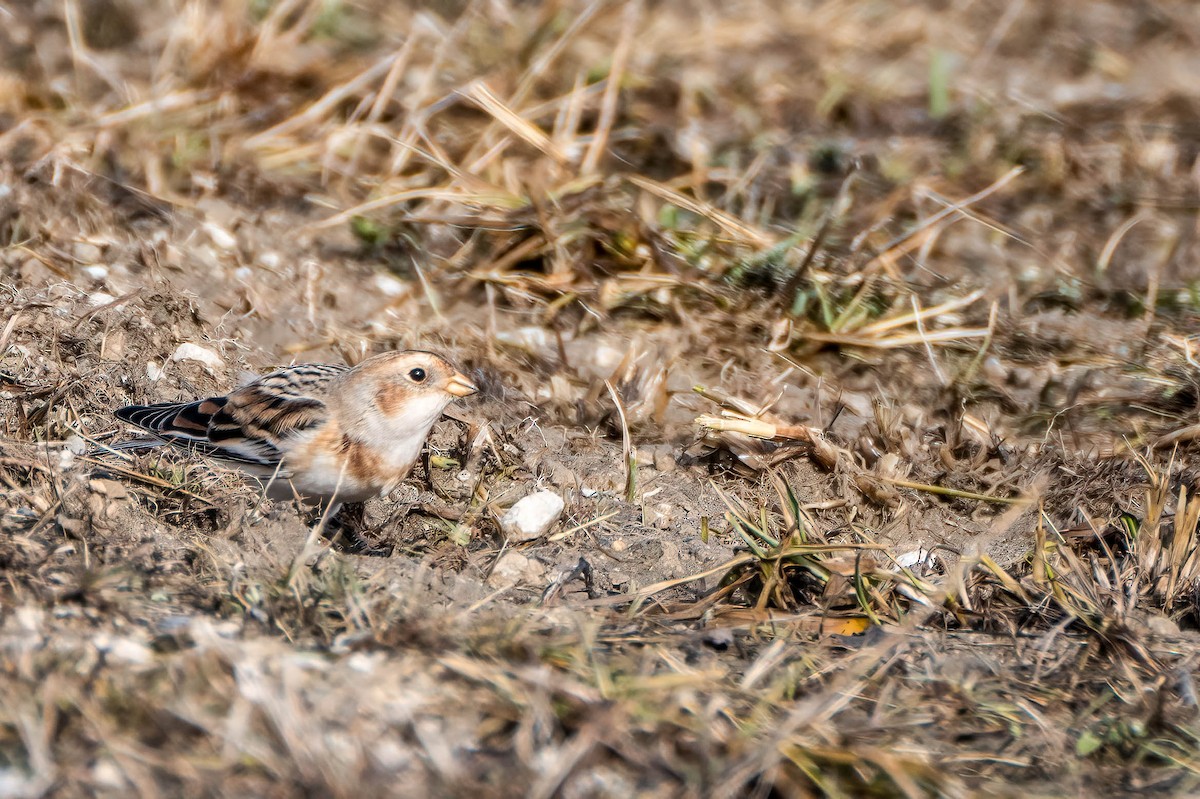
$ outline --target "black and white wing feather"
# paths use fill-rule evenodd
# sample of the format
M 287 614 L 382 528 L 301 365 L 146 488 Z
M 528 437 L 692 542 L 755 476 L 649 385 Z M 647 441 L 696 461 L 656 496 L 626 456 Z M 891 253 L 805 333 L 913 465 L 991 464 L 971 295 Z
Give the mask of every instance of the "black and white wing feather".
M 117 418 L 150 432 L 163 441 L 195 451 L 204 455 L 245 465 L 275 469 L 283 458 L 282 444 L 290 437 L 324 423 L 328 417 L 326 405 L 322 398 L 329 386 L 349 369 L 345 366 L 326 364 L 303 364 L 283 369 L 256 380 L 226 395 L 191 402 L 128 406 L 114 411 Z

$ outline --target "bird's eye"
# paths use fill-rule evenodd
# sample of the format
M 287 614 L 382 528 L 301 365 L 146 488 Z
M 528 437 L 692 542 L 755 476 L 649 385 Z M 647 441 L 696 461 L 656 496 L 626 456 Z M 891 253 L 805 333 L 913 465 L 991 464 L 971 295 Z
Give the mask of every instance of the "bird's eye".
M 409 371 L 408 376 L 414 383 L 421 383 L 425 381 L 427 377 L 427 374 L 425 370 L 421 368 L 414 368 Z

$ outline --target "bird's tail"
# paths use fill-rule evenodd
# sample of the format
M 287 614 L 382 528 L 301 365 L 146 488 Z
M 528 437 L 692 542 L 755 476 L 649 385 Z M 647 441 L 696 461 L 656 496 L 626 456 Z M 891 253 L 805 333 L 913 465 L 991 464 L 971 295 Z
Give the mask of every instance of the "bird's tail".
M 120 457 L 128 459 L 128 455 L 123 452 L 127 450 L 142 450 L 155 448 L 169 443 L 161 438 L 154 436 L 143 436 L 137 438 L 110 444 L 105 443 L 94 447 L 86 452 L 84 456 L 93 458 L 105 454 L 115 454 Z

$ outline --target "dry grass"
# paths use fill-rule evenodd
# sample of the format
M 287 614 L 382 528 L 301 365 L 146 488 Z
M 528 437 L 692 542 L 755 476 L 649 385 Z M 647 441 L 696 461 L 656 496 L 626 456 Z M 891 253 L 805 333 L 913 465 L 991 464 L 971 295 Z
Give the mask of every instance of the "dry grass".
M 1182 4 L 1053 3 L 679 2 L 272 0 L 0 0 L 0 674 L 0 795 L 40 795 L 921 796 L 1191 793 L 1200 789 L 1196 683 L 1200 590 L 1194 331 L 1200 313 L 1195 58 L 1200 12 Z M 197 395 L 288 358 L 357 360 L 374 349 L 420 344 L 453 352 L 485 388 L 466 421 L 437 431 L 430 460 L 403 495 L 370 511 L 399 554 L 384 561 L 310 548 L 302 522 L 231 475 L 177 457 L 82 454 L 119 434 L 107 411 L 125 402 Z M 563 493 L 568 514 L 551 538 L 515 548 L 503 542 L 495 518 L 535 483 Z M 409 512 L 424 497 L 465 510 L 453 524 Z M 208 349 L 209 362 L 175 358 L 184 342 Z

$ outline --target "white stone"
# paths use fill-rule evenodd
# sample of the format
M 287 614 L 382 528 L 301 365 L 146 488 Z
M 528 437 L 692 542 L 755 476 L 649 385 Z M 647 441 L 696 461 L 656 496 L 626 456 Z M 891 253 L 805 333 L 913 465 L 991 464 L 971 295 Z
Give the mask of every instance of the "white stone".
M 926 550 L 922 548 L 903 553 L 895 557 L 896 565 L 906 568 L 912 567 L 923 560 L 928 554 Z
M 157 382 L 162 376 L 163 370 L 159 365 L 152 361 L 148 361 L 146 364 L 146 375 L 150 382 Z
M 58 466 L 59 473 L 68 471 L 75 465 L 77 456 L 69 445 L 58 452 L 59 459 Z
M 520 585 L 533 585 L 541 583 L 545 576 L 545 568 L 543 564 L 519 552 L 509 551 L 502 556 L 493 569 L 487 580 L 488 585 L 494 588 L 508 588 Z
M 559 495 L 550 491 L 542 490 L 525 497 L 513 505 L 503 516 L 500 521 L 501 528 L 510 543 L 518 543 L 536 540 L 544 536 L 560 517 L 564 509 L 565 503 Z
M 86 276 L 95 281 L 103 281 L 108 277 L 109 273 L 108 267 L 100 264 L 94 264 L 86 266 L 81 270 Z
M 171 360 L 176 361 L 191 360 L 200 362 L 208 373 L 215 375 L 217 370 L 223 369 L 224 363 L 220 356 L 211 350 L 195 344 L 185 342 L 179 345 L 171 356 Z
M 93 642 L 97 649 L 104 653 L 109 660 L 118 663 L 130 665 L 144 665 L 152 662 L 154 658 L 153 652 L 144 644 L 131 638 L 100 633 L 94 637 Z
M 116 299 L 113 295 L 103 292 L 96 292 L 88 295 L 87 300 L 88 304 L 93 308 L 98 307 L 112 303 Z
M 409 286 L 391 275 L 381 273 L 377 273 L 374 277 L 374 283 L 377 289 L 385 296 L 391 298 L 403 296 L 409 292 Z
M 79 261 L 88 262 L 96 262 L 102 257 L 102 249 L 97 245 L 91 242 L 77 242 L 74 247 L 74 255 Z
M 1181 635 L 1181 630 L 1178 624 L 1172 619 L 1160 613 L 1151 611 L 1147 613 L 1145 628 L 1153 635 L 1167 637 L 1177 636 Z
M 530 352 L 537 353 L 549 350 L 552 342 L 546 330 L 539 326 L 530 326 L 509 330 L 497 331 L 495 338 L 500 341 Z
M 358 673 L 366 675 L 374 674 L 380 664 L 383 653 L 379 652 L 368 653 L 366 652 L 355 652 L 346 659 L 346 665 L 352 670 Z
M 73 434 L 66 440 L 65 445 L 58 453 L 59 461 L 58 466 L 60 472 L 65 472 L 72 468 L 75 464 L 77 456 L 81 456 L 87 452 L 89 447 L 87 443 L 82 437 Z
M 92 779 L 99 785 L 112 790 L 122 790 L 129 787 L 119 766 L 112 760 L 108 758 L 102 758 L 92 767 Z
M 918 549 L 903 553 L 899 555 L 895 556 L 895 561 L 901 568 L 919 569 L 923 572 L 936 567 L 938 564 L 937 556 L 929 550 L 923 547 L 918 547 Z
M 586 339 L 567 342 L 565 346 L 568 361 L 577 368 L 580 375 L 601 380 L 610 378 L 626 357 L 626 350 L 603 343 L 599 343 Z
M 377 762 L 383 771 L 396 773 L 411 766 L 414 756 L 410 748 L 402 746 L 394 740 L 384 738 L 373 741 L 367 749 L 368 755 Z
M 237 246 L 237 239 L 233 234 L 212 222 L 204 222 L 203 227 L 212 242 L 218 247 L 224 250 L 234 250 Z

